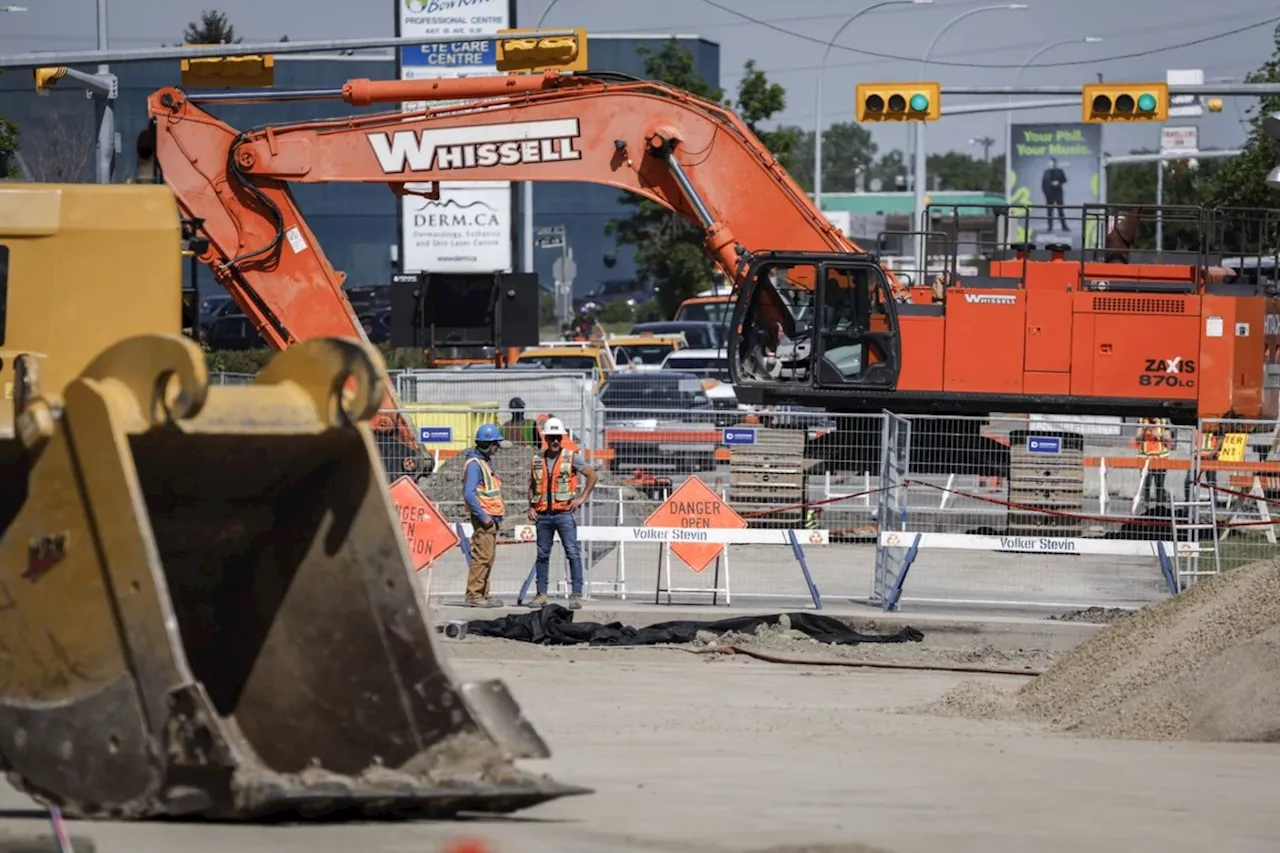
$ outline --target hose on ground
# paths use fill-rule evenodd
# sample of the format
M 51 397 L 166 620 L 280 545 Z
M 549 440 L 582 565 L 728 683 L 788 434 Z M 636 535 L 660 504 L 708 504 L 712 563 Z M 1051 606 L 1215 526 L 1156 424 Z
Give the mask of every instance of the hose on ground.
M 978 674 L 1011 675 L 1029 677 L 1037 677 L 1043 673 L 1038 670 L 1020 669 L 986 666 L 975 666 L 959 664 L 916 664 L 887 662 L 855 661 L 826 657 L 780 655 L 734 645 L 701 651 L 696 653 L 742 654 L 755 659 L 773 663 L 812 666 L 830 666 L 857 667 L 902 670 L 955 672 Z

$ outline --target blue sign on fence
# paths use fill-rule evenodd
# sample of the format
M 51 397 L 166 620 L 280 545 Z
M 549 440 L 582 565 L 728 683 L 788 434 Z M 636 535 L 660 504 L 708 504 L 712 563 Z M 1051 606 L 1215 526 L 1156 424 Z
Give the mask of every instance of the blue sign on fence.
M 722 430 L 722 443 L 726 445 L 754 445 L 756 438 L 756 430 L 749 428 L 727 428 Z
M 1031 453 L 1048 454 L 1056 455 L 1061 453 L 1061 438 L 1056 436 L 1029 436 L 1027 439 L 1027 451 Z
M 452 427 L 448 426 L 419 427 L 419 441 L 422 443 L 448 443 L 452 442 Z

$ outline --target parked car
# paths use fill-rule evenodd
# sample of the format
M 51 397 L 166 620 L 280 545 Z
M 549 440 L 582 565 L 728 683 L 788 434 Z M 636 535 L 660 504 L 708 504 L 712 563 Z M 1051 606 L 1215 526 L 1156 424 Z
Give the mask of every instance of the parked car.
M 752 407 L 740 405 L 730 379 L 727 351 L 723 348 L 715 349 L 684 349 L 673 352 L 663 360 L 660 370 L 693 374 L 701 378 L 707 395 L 716 411 L 716 423 L 720 426 L 731 426 L 739 422 Z
M 650 471 L 671 470 L 689 472 L 714 469 L 718 437 L 713 433 L 716 414 L 702 379 L 695 374 L 661 370 L 657 371 L 616 371 L 610 374 L 598 396 L 603 407 L 605 447 L 614 451 L 613 469 L 620 471 Z
M 249 319 L 244 314 L 233 314 L 233 315 L 220 317 L 211 323 L 203 340 L 214 350 L 246 350 L 264 348 L 268 345 Z
M 630 331 L 633 335 L 647 333 L 657 335 L 683 333 L 688 347 L 700 349 L 714 349 L 726 345 L 721 338 L 721 328 L 717 324 L 709 322 L 679 321 L 653 321 L 633 325 Z

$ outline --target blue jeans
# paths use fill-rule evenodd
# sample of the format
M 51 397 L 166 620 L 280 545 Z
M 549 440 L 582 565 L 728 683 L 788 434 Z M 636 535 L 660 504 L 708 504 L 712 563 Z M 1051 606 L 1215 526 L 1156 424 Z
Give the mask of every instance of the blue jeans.
M 581 596 L 583 583 L 583 570 L 581 553 L 577 537 L 576 522 L 573 512 L 569 511 L 553 512 L 549 511 L 537 514 L 536 531 L 537 555 L 535 565 L 537 594 L 546 594 L 549 584 L 549 560 L 556 532 L 559 532 L 561 543 L 569 562 L 572 594 Z

